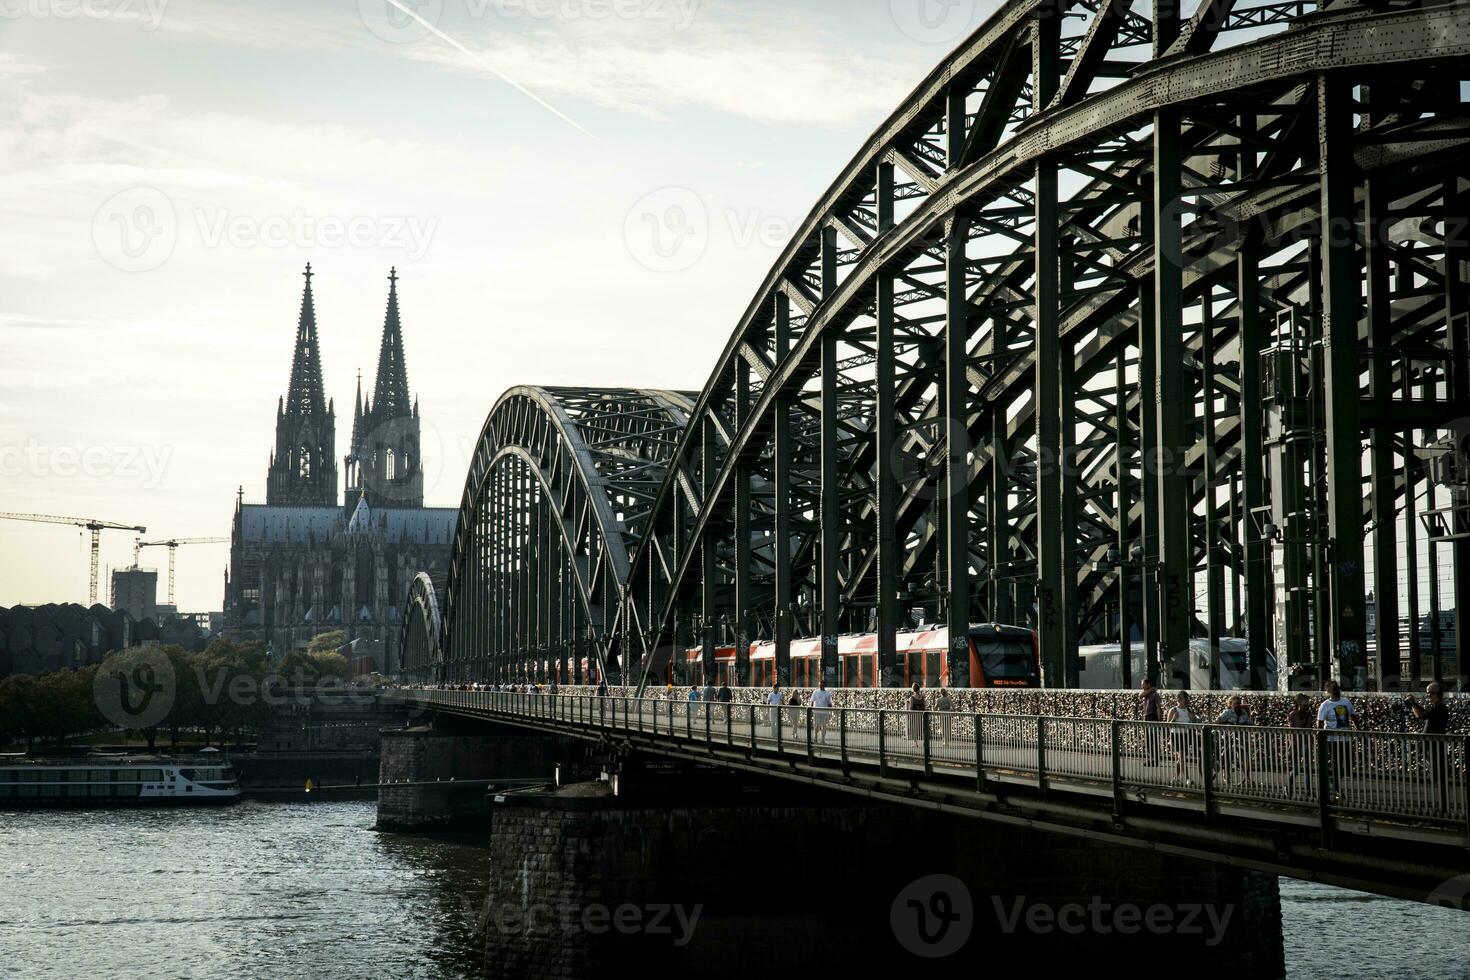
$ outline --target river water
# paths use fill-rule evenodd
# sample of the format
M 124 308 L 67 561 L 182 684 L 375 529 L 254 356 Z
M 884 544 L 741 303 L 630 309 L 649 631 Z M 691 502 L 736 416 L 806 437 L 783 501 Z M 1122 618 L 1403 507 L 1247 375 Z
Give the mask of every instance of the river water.
M 0 977 L 10 980 L 61 978 L 234 980 L 296 976 L 322 980 L 393 977 L 456 980 L 480 976 L 475 920 L 487 886 L 485 848 L 473 838 L 390 835 L 374 832 L 372 802 L 293 804 L 248 801 L 227 809 L 0 812 Z M 1405 975 L 1448 980 L 1470 980 L 1470 918 L 1468 914 L 1297 882 L 1282 881 L 1283 915 L 1289 976 L 1294 980 Z

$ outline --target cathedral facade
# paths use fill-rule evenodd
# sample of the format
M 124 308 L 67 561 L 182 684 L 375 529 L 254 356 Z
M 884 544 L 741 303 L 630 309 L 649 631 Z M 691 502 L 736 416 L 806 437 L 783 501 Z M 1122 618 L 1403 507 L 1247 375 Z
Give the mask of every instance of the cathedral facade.
M 394 270 L 392 274 L 374 388 L 365 401 L 359 378 L 349 451 L 342 458 L 346 489 L 339 500 L 334 403 L 325 399 L 311 283 L 312 271 L 308 264 L 288 391 L 278 403 L 274 447 L 268 464 L 265 503 L 245 503 L 242 489 L 236 499 L 224 601 L 224 634 L 237 638 L 265 640 L 276 657 L 324 632 L 345 631 L 357 669 L 397 670 L 401 610 L 412 579 L 422 571 L 441 584 L 446 576 L 457 508 L 424 508 L 419 407 L 409 391 Z

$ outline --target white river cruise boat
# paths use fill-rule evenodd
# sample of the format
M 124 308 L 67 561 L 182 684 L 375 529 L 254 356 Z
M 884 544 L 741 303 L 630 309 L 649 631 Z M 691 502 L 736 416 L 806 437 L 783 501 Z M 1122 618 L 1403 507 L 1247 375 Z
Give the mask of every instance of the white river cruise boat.
M 71 757 L 0 756 L 0 808 L 26 808 L 37 807 L 232 804 L 242 797 L 235 770 L 228 761 L 202 753 L 198 757 L 183 758 L 154 755 L 125 755 L 95 754 Z

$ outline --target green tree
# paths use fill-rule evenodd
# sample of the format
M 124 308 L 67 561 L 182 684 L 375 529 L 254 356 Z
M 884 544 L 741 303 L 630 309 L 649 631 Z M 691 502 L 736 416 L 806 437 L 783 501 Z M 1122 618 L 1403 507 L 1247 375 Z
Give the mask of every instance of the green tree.
M 9 676 L 0 681 L 0 732 L 9 740 L 24 740 L 28 750 L 32 748 L 38 733 L 37 692 L 38 678 L 32 675 L 22 674 Z
M 282 680 L 289 685 L 313 685 L 326 678 L 345 679 L 349 669 L 348 661 L 344 656 L 334 651 L 314 651 L 309 648 L 305 650 L 293 650 L 282 659 L 279 671 Z
M 346 633 L 341 629 L 315 635 L 309 642 L 307 649 L 309 653 L 330 653 L 339 652 L 341 648 L 347 645 Z

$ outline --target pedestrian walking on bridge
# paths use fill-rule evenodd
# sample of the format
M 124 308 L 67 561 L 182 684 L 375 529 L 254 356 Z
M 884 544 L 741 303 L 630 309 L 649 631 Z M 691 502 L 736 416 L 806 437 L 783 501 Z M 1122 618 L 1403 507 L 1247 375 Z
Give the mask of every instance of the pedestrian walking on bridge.
M 909 740 L 917 744 L 923 739 L 927 703 L 921 691 L 919 683 L 915 682 L 911 687 L 911 692 L 906 702 L 906 708 L 908 712 L 906 719 L 906 733 Z

